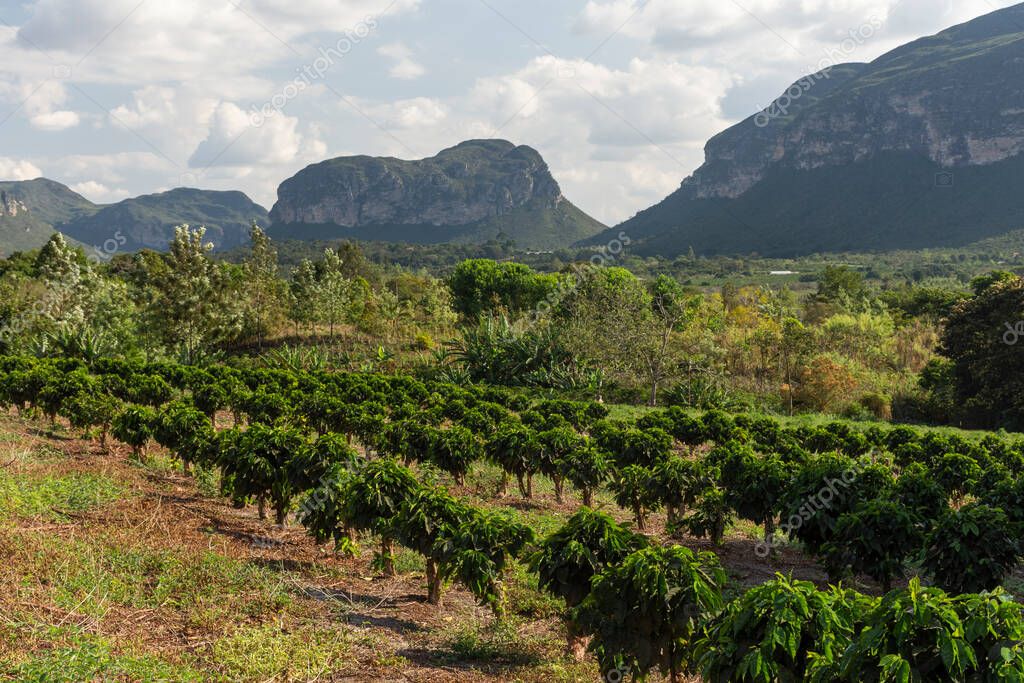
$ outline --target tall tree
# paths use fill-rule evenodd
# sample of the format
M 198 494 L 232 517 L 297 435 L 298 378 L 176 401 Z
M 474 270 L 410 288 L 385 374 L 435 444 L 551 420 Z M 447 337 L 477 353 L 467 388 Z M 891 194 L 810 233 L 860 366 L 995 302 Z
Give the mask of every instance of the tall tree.
M 947 322 L 939 351 L 953 361 L 956 397 L 969 424 L 978 427 L 1003 427 L 1013 430 L 1024 428 L 1024 319 L 1024 278 L 1010 277 L 995 273 L 988 277 L 974 281 L 976 296 L 955 306 Z
M 346 278 L 343 259 L 332 249 L 327 247 L 324 252 L 321 272 L 314 290 L 315 311 L 318 322 L 329 325 L 330 337 L 334 338 L 336 327 L 350 318 L 355 307 L 360 304 L 359 291 L 353 280 Z
M 247 301 L 246 312 L 252 332 L 256 335 L 258 348 L 262 349 L 264 338 L 280 320 L 282 316 L 284 293 L 284 283 L 278 276 L 278 254 L 269 237 L 254 221 L 250 230 L 251 252 L 243 263 Z
M 160 331 L 165 344 L 170 348 L 178 351 L 184 361 L 193 362 L 211 345 L 237 331 L 240 322 L 226 267 L 213 262 L 208 255 L 214 245 L 204 242 L 205 227 L 193 229 L 188 224 L 175 227 L 175 236 L 165 257 L 167 268 L 156 273 L 153 283 L 157 294 L 150 303 L 150 314 Z

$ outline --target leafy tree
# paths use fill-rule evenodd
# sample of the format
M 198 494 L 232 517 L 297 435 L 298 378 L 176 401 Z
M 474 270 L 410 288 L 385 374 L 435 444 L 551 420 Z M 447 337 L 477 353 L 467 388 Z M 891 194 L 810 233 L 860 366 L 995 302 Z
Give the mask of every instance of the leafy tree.
M 365 301 L 360 288 L 356 282 L 345 276 L 343 259 L 333 249 L 328 248 L 324 250 L 321 270 L 313 291 L 314 310 L 317 321 L 328 325 L 330 337 L 334 338 L 336 326 L 348 320 L 356 318 Z
M 278 276 L 278 255 L 268 236 L 254 221 L 249 234 L 251 245 L 249 254 L 243 263 L 246 300 L 246 314 L 251 332 L 255 333 L 258 348 L 262 349 L 264 338 L 280 320 L 283 314 L 284 283 Z
M 949 592 L 955 594 L 994 589 L 1016 565 L 1021 552 L 1016 530 L 1002 510 L 973 502 L 957 510 L 950 510 L 935 526 L 927 538 L 924 568 L 933 575 L 935 582 Z
M 152 439 L 154 426 L 158 418 L 152 407 L 128 405 L 114 419 L 112 425 L 112 432 L 115 438 L 130 446 L 136 459 L 144 457 L 147 444 Z
M 678 683 L 691 664 L 692 646 L 703 618 L 719 610 L 722 605 L 721 591 L 727 577 L 712 553 L 697 554 L 687 548 L 652 546 L 634 552 L 617 565 L 608 567 L 594 579 L 592 590 L 575 611 L 577 626 L 582 632 L 594 634 L 589 647 L 596 654 L 602 671 L 628 671 L 637 680 L 644 680 L 653 669 L 667 675 L 673 683 Z
M 645 284 L 624 268 L 607 266 L 587 275 L 562 303 L 556 321 L 567 346 L 576 356 L 589 359 L 613 376 L 628 384 L 646 383 L 656 401 L 658 384 L 667 374 L 668 363 L 667 356 L 673 347 L 667 344 L 674 324 L 679 324 L 673 316 L 668 323 L 660 324 L 655 315 L 652 295 Z
M 725 491 L 717 486 L 713 486 L 703 491 L 690 515 L 683 519 L 682 523 L 691 534 L 701 538 L 708 537 L 716 547 L 721 545 L 726 530 L 733 519 L 733 512 L 727 501 Z
M 460 486 L 465 484 L 465 477 L 474 462 L 483 455 L 483 446 L 479 439 L 470 431 L 463 427 L 453 426 L 446 429 L 438 430 L 434 432 L 430 447 L 429 455 L 430 461 L 446 472 L 452 475 Z
M 621 507 L 632 511 L 639 531 L 646 531 L 646 522 L 648 512 L 655 510 L 660 503 L 656 490 L 651 486 L 652 472 L 647 468 L 637 465 L 629 465 L 618 471 L 611 481 L 611 487 L 614 494 L 616 503 Z
M 390 521 L 395 518 L 402 506 L 421 486 L 411 471 L 389 458 L 370 462 L 353 477 L 349 478 L 344 489 L 340 522 L 359 530 L 375 531 L 381 535 L 381 549 L 380 560 L 385 576 L 395 576 L 393 556 L 393 537 L 389 528 Z
M 875 608 L 866 616 L 866 625 L 842 657 L 837 678 L 844 681 L 917 681 L 964 680 L 977 666 L 977 657 L 965 635 L 963 625 L 953 600 L 939 589 L 922 587 L 918 579 L 913 577 L 906 589 L 892 591 L 883 597 Z
M 589 507 L 593 507 L 593 493 L 609 476 L 611 467 L 603 453 L 593 445 L 587 443 L 583 443 L 564 454 L 557 463 L 560 477 L 567 481 L 580 491 L 583 505 Z
M 681 331 L 693 319 L 700 302 L 700 297 L 688 297 L 675 279 L 663 274 L 658 276 L 649 286 L 654 320 L 657 326 L 647 343 L 638 346 L 641 356 L 642 368 L 650 388 L 648 404 L 654 407 L 658 402 L 658 391 L 663 382 L 672 377 L 674 368 L 678 366 L 679 357 L 676 350 L 672 345 L 674 334 Z
M 832 303 L 839 303 L 859 300 L 867 297 L 867 291 L 862 274 L 847 266 L 838 266 L 828 265 L 819 276 L 816 298 L 820 301 Z
M 440 487 L 421 487 L 404 500 L 388 527 L 399 543 L 416 551 L 426 558 L 426 575 L 428 590 L 428 603 L 435 605 L 441 604 L 442 576 L 438 563 L 442 548 L 437 542 L 443 538 L 450 538 L 458 527 L 470 516 L 470 508 Z
M 469 320 L 476 320 L 485 314 L 506 311 L 513 314 L 524 312 L 537 307 L 550 294 L 554 292 L 557 280 L 551 277 L 538 275 L 526 265 L 512 262 L 499 263 L 488 259 L 466 260 L 459 264 L 448 279 L 448 284 L 452 294 L 452 304 L 457 313 Z
M 530 559 L 531 569 L 539 574 L 539 588 L 564 599 L 569 609 L 577 607 L 590 592 L 593 578 L 609 567 L 619 565 L 629 554 L 649 544 L 646 537 L 634 533 L 616 523 L 609 515 L 583 507 L 560 528 L 544 539 Z M 569 652 L 579 659 L 582 642 L 573 621 L 567 618 Z
M 224 469 L 232 476 L 235 497 L 241 499 L 251 496 L 256 498 L 259 504 L 261 520 L 265 518 L 264 501 L 270 499 L 276 514 L 275 520 L 278 525 L 284 525 L 293 498 L 299 491 L 299 485 L 306 476 L 302 467 L 307 464 L 306 447 L 302 434 L 296 429 L 272 427 L 255 424 L 240 434 L 237 440 L 234 456 Z
M 532 498 L 532 477 L 540 470 L 540 445 L 536 433 L 531 429 L 515 422 L 505 422 L 500 425 L 495 433 L 487 442 L 486 449 L 489 458 L 500 466 L 505 474 L 516 476 L 521 494 L 526 498 Z
M 828 669 L 851 643 L 862 612 L 871 608 L 871 600 L 849 591 L 833 587 L 821 592 L 812 583 L 779 574 L 775 579 L 749 589 L 738 598 L 726 604 L 722 612 L 710 620 L 695 647 L 695 657 L 704 680 L 716 683 L 748 682 L 753 683 L 819 680 L 812 674 Z
M 678 457 L 669 457 L 657 464 L 653 469 L 649 483 L 653 494 L 666 509 L 669 525 L 679 522 L 679 514 L 695 503 L 701 493 L 711 485 L 712 481 L 706 469 L 700 461 L 683 459 Z
M 831 539 L 822 549 L 825 564 L 830 578 L 837 578 L 850 573 L 867 575 L 881 583 L 885 593 L 891 589 L 892 579 L 902 577 L 906 560 L 921 547 L 923 536 L 912 513 L 900 503 L 882 500 L 872 500 L 861 504 L 852 511 L 839 517 Z
M 240 324 L 236 298 L 232 291 L 228 266 L 212 262 L 208 255 L 213 245 L 204 242 L 205 228 L 193 229 L 186 225 L 175 227 L 175 236 L 169 246 L 169 252 L 166 256 L 166 268 L 153 274 L 152 281 L 156 293 L 148 307 L 149 316 L 167 346 L 180 352 L 182 358 L 187 364 L 197 360 L 209 347 L 236 334 Z
M 1024 279 L 1017 277 L 1000 277 L 977 290 L 975 296 L 955 306 L 945 325 L 939 351 L 953 361 L 956 399 L 969 425 L 979 427 L 1001 426 L 1018 430 L 1024 427 L 1024 343 L 1017 343 L 1017 326 L 1024 308 Z
M 312 326 L 316 321 L 316 301 L 317 273 L 315 264 L 310 259 L 303 259 L 298 266 L 292 269 L 289 284 L 289 316 L 296 326 L 303 324 Z
M 527 546 L 534 541 L 534 533 L 531 527 L 518 522 L 503 513 L 473 510 L 456 527 L 448 527 L 436 542 L 433 554 L 437 557 L 441 578 L 456 579 L 470 591 L 481 604 L 489 606 L 499 619 L 505 615 L 504 595 L 502 587 L 502 580 L 509 562 L 522 555 Z
M 788 317 L 782 321 L 777 342 L 778 353 L 784 385 L 786 389 L 786 395 L 789 415 L 794 415 L 794 383 L 797 376 L 796 370 L 813 348 L 813 331 L 809 330 L 796 318 Z

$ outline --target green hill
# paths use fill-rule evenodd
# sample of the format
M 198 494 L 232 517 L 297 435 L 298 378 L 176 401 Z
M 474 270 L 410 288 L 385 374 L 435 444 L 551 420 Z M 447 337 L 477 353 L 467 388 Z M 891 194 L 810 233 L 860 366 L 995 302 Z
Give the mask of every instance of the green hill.
M 46 242 L 55 230 L 54 226 L 95 212 L 98 207 L 60 183 L 43 178 L 27 181 L 0 182 L 0 253 L 7 255 L 14 251 L 37 248 Z
M 504 140 L 472 140 L 442 151 L 434 157 L 413 161 L 362 156 L 337 158 L 307 167 L 280 185 L 277 202 L 271 212 L 271 236 L 280 239 L 349 239 L 422 243 L 463 242 L 484 242 L 502 233 L 523 247 L 542 249 L 564 246 L 599 233 L 606 227 L 582 212 L 562 195 L 561 190 L 539 153 L 527 146 L 517 146 Z
M 62 232 L 86 244 L 98 245 L 120 233 L 126 239 L 121 248 L 132 251 L 143 248 L 165 249 L 173 236 L 175 226 L 184 223 L 195 226 L 206 225 L 208 238 L 218 249 L 231 248 L 247 242 L 250 225 L 254 220 L 263 225 L 268 224 L 267 210 L 252 202 L 244 193 L 233 191 L 223 192 L 183 188 L 127 199 L 112 205 L 102 207 L 92 214 L 80 217 L 59 226 Z
M 901 47 L 868 64 L 847 64 L 802 79 L 770 107 L 711 139 L 706 146 L 706 161 L 673 195 L 614 229 L 629 234 L 635 253 L 674 256 L 692 249 L 698 254 L 757 253 L 776 257 L 822 252 L 882 250 L 963 245 L 1024 227 L 1024 193 L 1020 192 L 1024 147 L 1024 5 L 1016 5 Z

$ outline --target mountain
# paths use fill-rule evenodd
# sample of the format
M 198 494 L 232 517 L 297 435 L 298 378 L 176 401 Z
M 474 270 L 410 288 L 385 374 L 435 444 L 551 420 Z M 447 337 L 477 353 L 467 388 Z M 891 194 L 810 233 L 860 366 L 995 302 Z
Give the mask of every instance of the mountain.
M 612 230 L 630 235 L 635 253 L 674 256 L 693 248 L 697 254 L 758 253 L 768 256 L 791 256 L 816 252 L 959 246 L 1024 227 L 1024 7 L 1021 3 L 897 48 L 868 64 L 845 64 L 802 78 L 771 106 L 709 140 L 705 149 L 705 163 L 665 200 Z
M 0 182 L 0 253 L 5 255 L 17 250 L 27 250 L 41 246 L 54 232 L 54 225 L 67 222 L 94 212 L 97 207 L 88 200 L 61 184 L 44 178 L 26 181 Z
M 563 196 L 560 188 L 538 151 L 503 140 L 472 140 L 444 150 L 433 157 L 416 161 L 364 156 L 335 158 L 307 167 L 280 185 L 277 201 L 270 213 L 272 226 L 268 233 L 278 239 L 331 239 L 344 238 L 421 243 L 483 242 L 503 233 L 522 247 L 540 249 L 562 247 L 597 234 L 606 227 L 581 211 Z
M 228 249 L 246 243 L 252 220 L 266 226 L 268 219 L 267 210 L 250 200 L 245 194 L 235 191 L 213 191 L 185 188 L 178 188 L 163 193 L 140 196 L 99 208 L 91 214 L 81 216 L 57 226 L 62 232 L 88 245 L 100 245 L 120 233 L 126 241 L 119 247 L 127 252 L 144 248 L 165 249 L 174 235 L 174 227 L 183 223 L 195 226 L 206 225 L 206 238 L 219 249 Z
M 268 212 L 240 192 L 223 192 L 181 188 L 125 200 L 111 205 L 96 205 L 60 183 L 43 178 L 27 181 L 0 182 L 0 254 L 40 247 L 57 230 L 90 249 L 116 244 L 117 250 L 134 251 L 143 248 L 165 249 L 174 233 L 174 226 L 185 223 L 195 226 L 206 225 L 208 239 L 221 249 L 236 247 L 247 242 L 249 228 L 253 219 L 265 226 L 268 221 Z

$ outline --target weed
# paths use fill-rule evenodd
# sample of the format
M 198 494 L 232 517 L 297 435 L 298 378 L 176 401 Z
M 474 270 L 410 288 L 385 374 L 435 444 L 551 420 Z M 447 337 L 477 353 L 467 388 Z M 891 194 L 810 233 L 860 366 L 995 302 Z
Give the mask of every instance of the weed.
M 106 476 L 95 474 L 74 474 L 58 477 L 37 477 L 26 475 L 12 475 L 0 470 L 0 518 L 12 516 L 25 517 L 39 517 L 65 522 L 70 514 L 101 506 L 122 497 L 126 491 L 120 483 Z
M 289 630 L 269 624 L 258 626 L 245 626 L 218 640 L 212 645 L 212 658 L 214 665 L 229 681 L 267 680 L 317 680 L 347 662 L 350 648 L 345 631 L 308 628 Z

